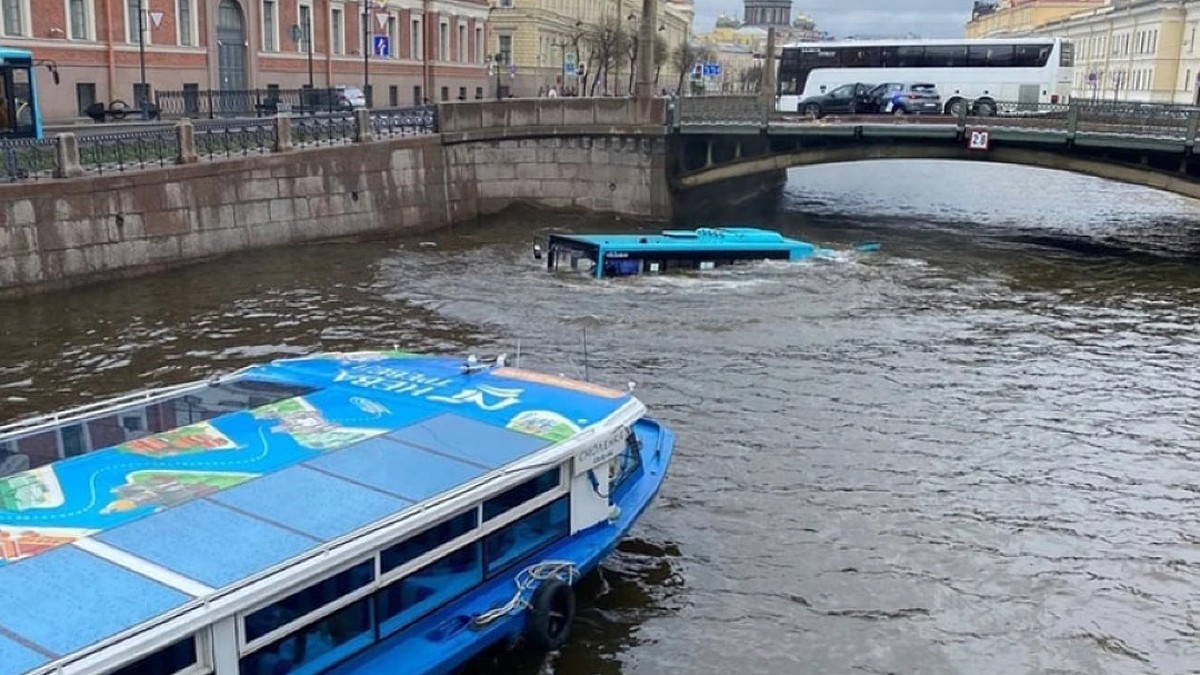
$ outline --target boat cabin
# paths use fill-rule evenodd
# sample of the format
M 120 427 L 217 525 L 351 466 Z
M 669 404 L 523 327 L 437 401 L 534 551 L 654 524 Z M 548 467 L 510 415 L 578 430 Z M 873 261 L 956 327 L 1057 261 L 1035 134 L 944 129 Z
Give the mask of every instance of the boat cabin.
M 367 675 L 384 671 L 417 675 L 451 670 L 490 645 L 524 636 L 548 649 L 566 638 L 561 628 L 528 620 L 524 608 L 552 601 L 611 550 L 658 492 L 672 450 L 671 432 L 645 416 L 645 407 L 629 392 L 494 363 L 389 352 L 363 352 L 280 360 L 202 382 L 154 390 L 16 424 L 0 440 L 21 447 L 22 440 L 78 428 L 90 440 L 72 457 L 0 478 L 0 597 L 4 598 L 4 631 L 0 632 L 0 675 Z
M 823 250 L 810 243 L 788 238 L 775 231 L 744 227 L 724 227 L 689 230 L 665 230 L 657 234 L 553 234 L 548 237 L 546 258 L 548 271 L 564 269 L 588 272 L 597 278 L 669 272 L 675 270 L 706 270 L 733 263 L 761 260 L 799 260 L 817 255 Z

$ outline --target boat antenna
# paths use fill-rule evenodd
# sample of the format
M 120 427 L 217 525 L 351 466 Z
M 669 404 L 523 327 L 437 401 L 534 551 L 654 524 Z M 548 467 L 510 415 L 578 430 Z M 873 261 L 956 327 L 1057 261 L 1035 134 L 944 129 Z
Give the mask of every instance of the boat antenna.
M 585 373 L 585 381 L 590 381 L 590 377 L 588 361 L 587 339 L 586 334 L 586 326 L 584 326 L 582 330 L 583 346 L 583 357 Z

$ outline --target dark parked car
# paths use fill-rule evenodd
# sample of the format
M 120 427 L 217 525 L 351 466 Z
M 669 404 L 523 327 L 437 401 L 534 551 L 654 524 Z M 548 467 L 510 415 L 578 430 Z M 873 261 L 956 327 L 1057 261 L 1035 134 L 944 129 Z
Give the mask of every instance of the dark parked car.
M 875 112 L 898 115 L 923 113 L 928 114 L 940 114 L 942 110 L 941 97 L 935 85 L 927 83 L 893 83 L 879 84 L 869 92 L 871 110 Z
M 824 94 L 809 97 L 802 100 L 798 106 L 798 112 L 813 117 L 820 117 L 826 114 L 839 113 L 854 114 L 858 113 L 871 112 L 871 99 L 869 95 L 873 85 L 864 83 L 852 83 L 840 86 Z

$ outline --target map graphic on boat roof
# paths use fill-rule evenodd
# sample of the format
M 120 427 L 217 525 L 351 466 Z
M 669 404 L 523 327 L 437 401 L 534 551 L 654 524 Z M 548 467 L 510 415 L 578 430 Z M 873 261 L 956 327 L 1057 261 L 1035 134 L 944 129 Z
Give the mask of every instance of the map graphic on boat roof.
M 270 383 L 277 392 L 293 386 L 306 393 L 218 416 L 0 478 L 0 596 L 5 599 L 0 621 L 0 675 L 22 673 L 243 579 L 567 439 L 614 414 L 632 399 L 630 393 L 516 368 L 490 365 L 465 373 L 463 360 L 390 351 L 286 359 L 244 370 L 234 383 Z M 184 580 L 172 588 L 117 563 L 123 555 L 146 561 Z

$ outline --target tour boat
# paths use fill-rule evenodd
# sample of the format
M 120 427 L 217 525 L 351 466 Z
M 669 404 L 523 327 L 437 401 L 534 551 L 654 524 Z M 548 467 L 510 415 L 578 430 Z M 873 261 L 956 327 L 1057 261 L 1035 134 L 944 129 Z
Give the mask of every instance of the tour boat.
M 788 238 L 776 231 L 747 227 L 718 227 L 689 230 L 665 230 L 658 234 L 550 234 L 547 239 L 546 261 L 547 269 L 553 271 L 565 268 L 589 272 L 597 278 L 667 272 L 674 270 L 706 270 L 732 263 L 767 260 L 797 261 L 806 259 L 835 257 L 836 252 L 804 241 Z M 855 247 L 858 251 L 878 250 L 878 243 L 864 243 Z M 535 258 L 542 258 L 541 246 L 535 245 Z
M 381 351 L 325 354 L 273 361 L 200 382 L 148 391 L 0 427 L 0 448 L 30 457 L 32 468 L 0 478 L 0 675 L 221 675 L 441 673 L 454 669 L 493 644 L 523 644 L 548 652 L 566 644 L 575 612 L 575 583 L 608 555 L 655 498 L 675 447 L 672 430 L 651 418 L 631 391 L 510 366 L 504 360 L 463 359 Z M 43 465 L 47 453 L 67 456 Z

